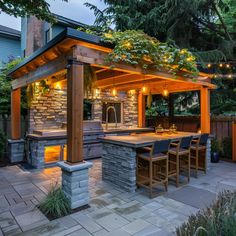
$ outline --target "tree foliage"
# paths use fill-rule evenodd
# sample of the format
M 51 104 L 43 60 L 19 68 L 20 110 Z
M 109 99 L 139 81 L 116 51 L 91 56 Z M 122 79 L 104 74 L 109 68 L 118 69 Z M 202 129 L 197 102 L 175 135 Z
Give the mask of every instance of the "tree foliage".
M 11 81 L 9 77 L 7 77 L 7 74 L 9 70 L 10 70 L 18 64 L 22 59 L 18 58 L 19 59 L 9 59 L 11 60 L 7 63 L 5 63 L 1 66 L 0 73 L 0 115 L 4 117 L 6 117 L 10 115 L 11 105 Z M 25 92 L 23 89 L 22 94 L 22 100 L 21 104 L 22 108 L 22 114 L 26 113 L 27 104 L 26 99 Z
M 47 0 L 39 0 L 35 1 L 29 0 L 0 0 L 0 10 L 10 15 L 12 15 L 16 17 L 23 17 L 29 15 L 33 15 L 37 17 L 39 19 L 45 20 L 49 22 L 54 22 L 55 20 L 49 9 L 50 5 Z M 64 1 L 68 1 L 66 0 L 61 0 Z
M 98 9 L 95 5 L 87 3 L 87 7 L 94 11 L 96 17 L 95 26 L 104 29 L 108 29 L 113 26 L 117 31 L 132 30 L 142 30 L 149 35 L 154 37 L 163 42 L 170 42 L 181 48 L 186 48 L 191 51 L 201 65 L 209 63 L 214 63 L 232 61 L 233 63 L 229 71 L 213 71 L 213 73 L 220 74 L 236 74 L 236 69 L 235 65 L 236 57 L 236 0 L 133 0 L 104 0 L 108 7 L 103 10 Z M 211 92 L 211 110 L 212 114 L 236 114 L 235 98 L 236 94 L 235 83 L 235 79 L 228 79 L 218 75 L 213 81 L 219 88 L 215 91 Z M 191 94 L 181 94 L 175 98 L 179 101 L 180 107 L 189 103 L 193 98 Z M 195 105 L 191 110 L 192 114 L 197 114 L 199 110 Z
M 116 29 L 123 31 L 128 29 L 135 30 L 142 30 L 149 35 L 155 37 L 164 42 L 172 41 L 181 48 L 187 48 L 194 52 L 200 61 L 220 61 L 228 59 L 233 59 L 235 56 L 235 27 L 235 20 L 235 7 L 235 1 L 233 0 L 173 0 L 131 0 L 127 1 L 119 0 L 105 0 L 104 2 L 109 5 L 102 11 L 92 4 L 85 4 L 94 11 L 96 18 L 95 25 L 100 26 L 107 24 L 114 24 Z M 226 14 L 228 18 L 226 19 Z

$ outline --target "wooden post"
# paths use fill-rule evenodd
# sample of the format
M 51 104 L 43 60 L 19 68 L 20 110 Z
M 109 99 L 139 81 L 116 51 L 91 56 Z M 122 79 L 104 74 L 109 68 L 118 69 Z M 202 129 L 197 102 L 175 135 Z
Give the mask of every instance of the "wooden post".
M 11 139 L 13 140 L 17 140 L 21 138 L 21 89 L 19 88 L 15 90 L 12 90 L 11 95 Z
M 210 133 L 210 92 L 208 88 L 206 87 L 202 87 L 201 90 L 200 102 L 201 112 L 201 119 L 200 117 L 201 125 L 201 133 Z
M 145 97 L 141 91 L 139 91 L 138 98 L 138 127 L 141 128 L 145 127 L 146 123 L 145 125 Z
M 236 161 L 236 122 L 233 122 L 232 125 L 232 160 L 235 161 Z
M 68 65 L 67 82 L 67 161 L 71 163 L 78 163 L 83 161 L 83 107 L 84 91 L 83 87 L 84 83 L 84 64 L 75 60 L 70 60 Z

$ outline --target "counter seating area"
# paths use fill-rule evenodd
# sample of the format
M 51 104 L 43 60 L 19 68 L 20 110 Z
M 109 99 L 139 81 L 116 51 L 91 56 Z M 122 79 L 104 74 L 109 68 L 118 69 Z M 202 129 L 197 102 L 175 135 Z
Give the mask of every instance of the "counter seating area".
M 103 170 L 103 179 L 109 181 L 123 189 L 133 192 L 136 190 L 136 187 L 143 187 L 148 189 L 150 198 L 154 197 L 154 191 L 159 193 L 159 187 L 162 186 L 167 192 L 169 182 L 174 180 L 177 188 L 181 185 L 189 183 L 192 169 L 194 170 L 194 177 L 197 177 L 197 172 L 202 169 L 206 174 L 207 164 L 207 144 L 209 136 L 208 134 L 204 134 L 183 132 L 177 132 L 173 133 L 165 132 L 162 134 L 149 133 L 139 134 L 135 134 L 127 136 L 122 136 L 106 137 L 102 138 L 103 146 L 102 166 Z M 184 176 L 187 181 L 182 181 Z

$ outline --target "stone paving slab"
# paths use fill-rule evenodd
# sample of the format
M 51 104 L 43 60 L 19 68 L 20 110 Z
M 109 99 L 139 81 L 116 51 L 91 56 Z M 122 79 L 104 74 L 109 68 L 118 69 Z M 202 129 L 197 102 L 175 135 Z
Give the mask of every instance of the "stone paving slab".
M 11 236 L 19 235 L 34 236 L 59 236 L 63 235 L 78 236 L 127 236 L 131 235 L 140 236 L 150 235 L 161 236 L 170 236 L 174 235 L 175 229 L 187 219 L 189 215 L 196 212 L 206 204 L 210 204 L 212 200 L 218 192 L 226 189 L 234 190 L 236 186 L 236 165 L 232 163 L 225 163 L 213 164 L 207 174 L 199 173 L 199 178 L 192 178 L 188 185 L 178 188 L 170 183 L 168 194 L 160 195 L 152 199 L 148 198 L 148 193 L 145 189 L 141 188 L 134 193 L 128 193 L 114 186 L 110 183 L 102 181 L 101 176 L 101 160 L 95 160 L 92 168 L 89 172 L 90 177 L 89 188 L 91 195 L 90 208 L 84 210 L 56 220 L 50 221 L 39 211 L 36 205 L 44 199 L 52 184 L 60 183 L 61 179 L 61 170 L 57 167 L 40 170 L 24 170 L 24 168 L 17 166 L 12 166 L 0 168 L 0 236 L 4 235 Z
M 203 208 L 210 205 L 216 198 L 216 194 L 206 190 L 204 190 L 190 186 L 186 186 L 172 193 L 168 193 L 167 195 L 169 199 L 170 198 L 183 203 L 199 209 Z

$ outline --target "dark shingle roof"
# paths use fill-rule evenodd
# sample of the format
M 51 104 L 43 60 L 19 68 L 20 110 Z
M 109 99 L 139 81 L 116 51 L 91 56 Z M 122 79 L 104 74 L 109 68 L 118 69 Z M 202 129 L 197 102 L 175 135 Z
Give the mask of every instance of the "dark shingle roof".
M 2 35 L 10 37 L 20 38 L 21 36 L 21 32 L 17 30 L 1 25 L 0 26 L 0 35 Z
M 61 16 L 62 15 L 53 14 L 56 19 L 57 19 L 58 23 L 63 25 L 67 27 L 76 28 L 80 27 L 87 28 L 85 27 L 89 25 L 87 25 L 82 23 L 68 18 Z

